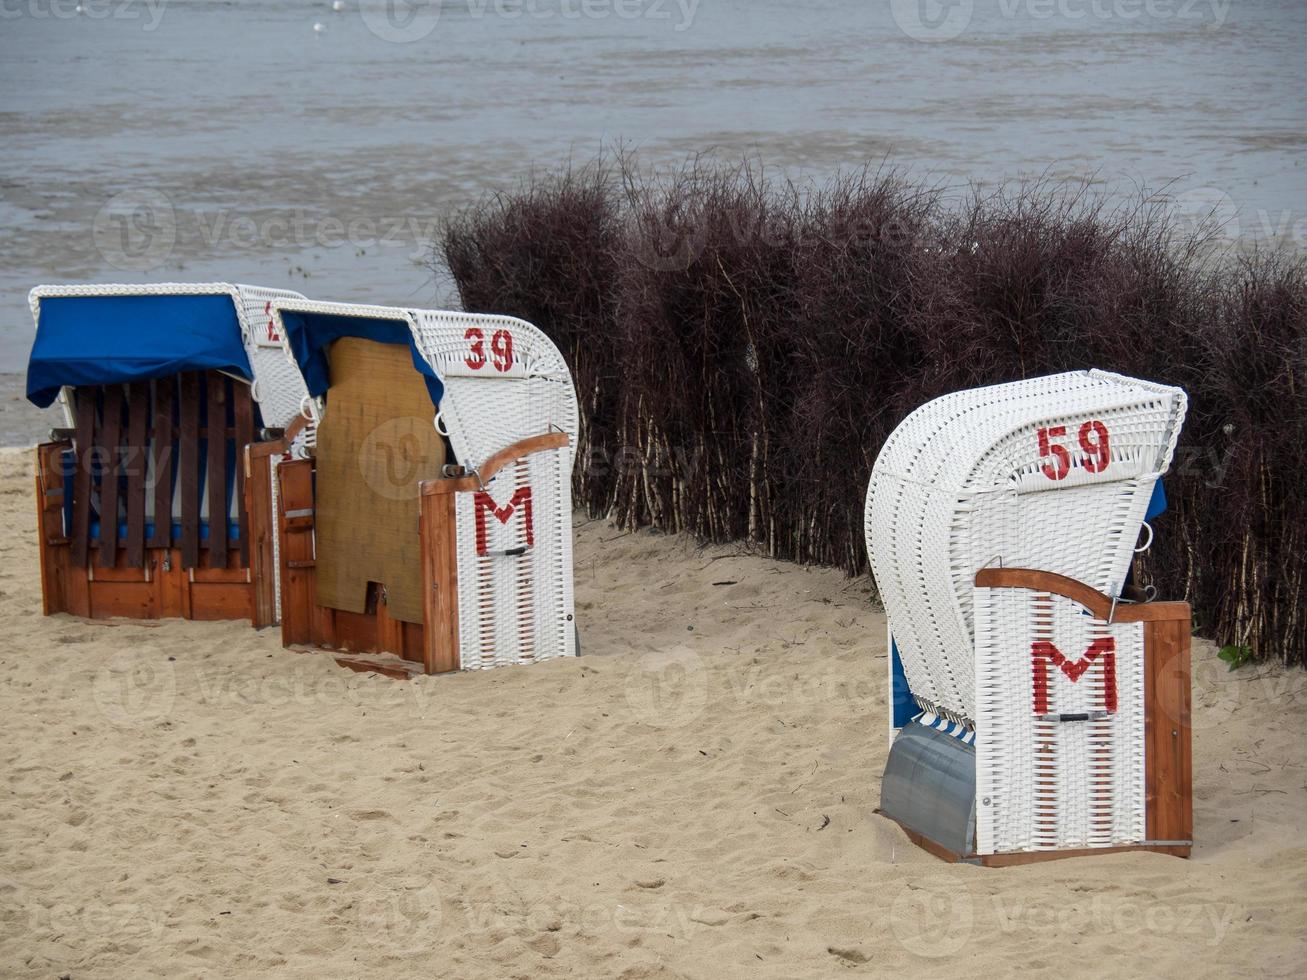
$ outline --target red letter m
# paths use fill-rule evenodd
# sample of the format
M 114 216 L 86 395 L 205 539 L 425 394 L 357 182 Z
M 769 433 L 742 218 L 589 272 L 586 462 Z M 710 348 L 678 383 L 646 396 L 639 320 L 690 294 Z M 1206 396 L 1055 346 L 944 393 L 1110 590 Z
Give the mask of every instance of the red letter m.
M 1103 672 L 1103 687 L 1104 709 L 1109 712 L 1117 711 L 1117 696 L 1115 670 L 1115 641 L 1113 637 L 1100 637 L 1092 642 L 1082 659 L 1075 661 L 1068 660 L 1050 641 L 1035 641 L 1032 645 L 1034 712 L 1041 715 L 1049 713 L 1049 664 L 1056 665 L 1071 681 L 1076 682 L 1094 662 L 1101 661 Z
M 534 536 L 531 487 L 526 486 L 518 488 L 510 502 L 501 508 L 497 506 L 488 492 L 480 491 L 475 494 L 474 500 L 476 547 L 478 555 L 484 555 L 487 551 L 486 513 L 491 512 L 501 524 L 507 524 L 518 505 L 523 509 L 527 547 L 532 547 L 534 543 Z

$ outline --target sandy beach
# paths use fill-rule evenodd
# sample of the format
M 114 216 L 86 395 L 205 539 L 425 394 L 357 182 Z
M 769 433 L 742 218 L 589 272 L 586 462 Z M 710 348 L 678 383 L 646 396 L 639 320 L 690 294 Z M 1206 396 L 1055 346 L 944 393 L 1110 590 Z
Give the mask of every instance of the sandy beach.
M 277 633 L 240 624 L 93 622 L 41 616 L 28 451 L 0 452 L 0 612 L 8 642 L 0 654 L 0 760 L 0 974 L 13 977 L 174 976 L 426 976 L 799 977 L 844 975 L 991 975 L 1019 968 L 1046 975 L 1297 976 L 1307 958 L 1307 763 L 1307 674 L 1262 667 L 1228 674 L 1209 643 L 1195 647 L 1195 851 L 1191 861 L 1149 854 L 1116 855 L 1004 870 L 945 865 L 909 844 L 897 828 L 874 814 L 886 751 L 884 622 L 865 581 L 577 518 L 575 576 L 585 656 L 534 666 L 399 682 L 340 670 L 327 654 L 282 650 Z

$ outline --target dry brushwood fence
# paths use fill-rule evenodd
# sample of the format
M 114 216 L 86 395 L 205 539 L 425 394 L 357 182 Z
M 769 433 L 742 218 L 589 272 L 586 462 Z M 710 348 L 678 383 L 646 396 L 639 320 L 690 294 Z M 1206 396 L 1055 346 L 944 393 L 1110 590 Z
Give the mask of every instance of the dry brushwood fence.
M 888 432 L 913 408 L 948 391 L 1093 366 L 1185 387 L 1191 409 L 1166 488 L 1170 504 L 1140 571 L 1165 596 L 1190 600 L 1199 631 L 1223 643 L 1249 645 L 1257 656 L 1307 666 L 1307 270 L 1300 256 L 1262 252 L 1216 263 L 1207 258 L 1201 229 L 1185 236 L 1156 204 L 1120 209 L 1057 187 L 1022 185 L 948 209 L 937 191 L 884 171 L 847 173 L 816 187 L 771 182 L 751 166 L 725 167 L 696 161 L 652 177 L 624 158 L 533 178 L 516 190 L 491 196 L 450 219 L 436 246 L 432 264 L 452 277 L 465 309 L 518 315 L 542 327 L 560 347 L 574 371 L 584 421 L 574 492 L 579 507 L 629 526 L 650 525 L 716 542 L 746 540 L 769 556 L 866 572 L 861 506 L 872 463 Z

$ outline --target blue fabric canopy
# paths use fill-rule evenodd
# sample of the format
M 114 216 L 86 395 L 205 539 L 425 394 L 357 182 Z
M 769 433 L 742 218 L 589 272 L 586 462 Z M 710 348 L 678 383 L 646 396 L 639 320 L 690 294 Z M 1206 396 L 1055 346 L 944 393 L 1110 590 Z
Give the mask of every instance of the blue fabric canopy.
M 237 315 L 230 295 L 69 296 L 41 298 L 39 306 L 39 321 L 27 371 L 27 398 L 42 409 L 53 402 L 62 386 L 101 385 L 168 377 L 183 371 L 219 370 L 250 380 L 253 376 L 243 344 Z
M 1155 483 L 1145 515 L 1145 520 L 1150 521 L 1167 510 L 1167 499 L 1162 480 L 1159 478 Z
M 443 395 L 443 385 L 435 371 L 419 352 L 407 322 L 402 320 L 345 315 L 283 311 L 282 318 L 286 336 L 311 396 L 320 397 L 326 393 L 330 385 L 327 349 L 332 342 L 343 337 L 355 337 L 382 343 L 407 345 L 415 368 L 424 377 L 433 405 L 438 406 Z

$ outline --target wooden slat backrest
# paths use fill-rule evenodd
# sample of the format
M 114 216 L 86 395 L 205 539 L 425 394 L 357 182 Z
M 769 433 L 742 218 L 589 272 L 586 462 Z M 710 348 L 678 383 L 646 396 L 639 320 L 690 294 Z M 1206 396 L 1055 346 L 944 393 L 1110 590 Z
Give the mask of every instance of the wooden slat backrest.
M 97 453 L 101 470 L 100 493 L 100 565 L 110 567 L 115 563 L 118 537 L 118 526 L 120 446 L 123 400 L 122 388 L 118 385 L 109 385 L 104 387 L 104 406 L 99 438 L 95 441 L 101 452 Z
M 208 547 L 211 567 L 225 567 L 227 562 L 229 502 L 227 496 L 227 438 L 227 395 L 228 379 L 220 373 L 211 371 L 207 375 L 207 415 L 205 436 L 207 445 L 208 522 L 209 528 Z
M 74 565 L 85 565 L 90 556 L 93 516 L 99 515 L 98 561 L 104 568 L 114 566 L 121 546 L 127 567 L 145 566 L 145 548 L 180 547 L 182 568 L 198 567 L 202 550 L 209 550 L 209 567 L 226 567 L 231 546 L 232 500 L 229 484 L 234 476 L 240 539 L 240 565 L 249 567 L 248 518 L 245 508 L 243 467 L 231 474 L 230 450 L 234 444 L 237 456 L 255 439 L 256 417 L 249 386 L 215 372 L 190 372 L 158 380 L 71 389 L 75 421 L 73 454 L 75 463 L 70 540 Z M 181 532 L 173 541 L 174 488 L 178 489 Z M 153 500 L 153 534 L 146 541 L 147 495 Z M 207 501 L 209 535 L 202 537 L 202 509 Z M 120 536 L 118 514 L 126 506 L 126 533 Z M 93 506 L 98 474 L 99 507 Z
M 198 565 L 200 533 L 200 401 L 202 388 L 199 375 L 194 372 L 183 372 L 180 377 L 179 392 L 180 419 L 178 480 L 181 492 L 181 537 L 180 544 L 183 568 L 192 568 Z
M 151 464 L 154 476 L 153 496 L 154 532 L 149 545 L 155 548 L 167 548 L 171 546 L 171 523 L 173 488 L 172 477 L 174 424 L 173 414 L 175 378 L 167 377 L 154 381 L 155 401 L 152 432 L 150 442 Z
M 95 427 L 97 391 L 93 388 L 83 389 L 74 389 L 71 393 L 74 403 L 75 420 L 74 451 L 75 464 L 73 498 L 73 515 L 71 537 L 72 561 L 75 567 L 84 567 L 88 561 L 90 540 L 90 509 L 92 484 L 91 473 Z
M 254 442 L 255 437 L 254 430 L 253 405 L 249 385 L 232 383 L 232 393 L 234 410 L 235 436 L 236 497 L 238 508 L 240 566 L 248 569 L 250 562 L 250 543 L 251 531 L 245 497 L 245 468 L 240 463 L 246 446 Z
M 125 464 L 127 468 L 127 534 L 125 543 L 126 563 L 129 567 L 144 567 L 145 529 L 146 468 L 149 426 L 150 382 L 134 382 L 128 388 L 128 423 Z

